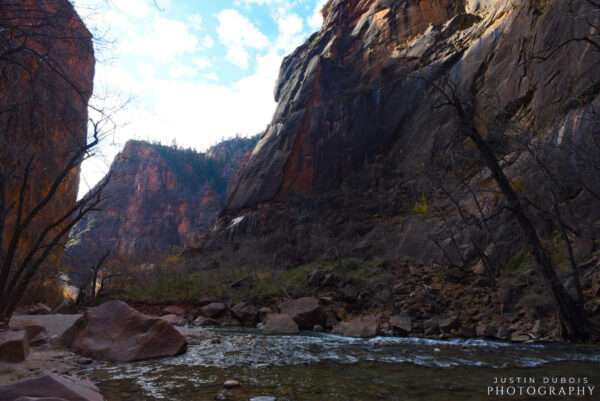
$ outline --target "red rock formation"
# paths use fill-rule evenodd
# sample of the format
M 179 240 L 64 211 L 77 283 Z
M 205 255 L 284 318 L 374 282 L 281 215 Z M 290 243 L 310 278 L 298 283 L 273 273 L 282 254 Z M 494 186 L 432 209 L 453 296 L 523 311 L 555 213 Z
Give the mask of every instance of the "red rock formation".
M 26 163 L 32 158 L 33 166 L 29 188 L 26 195 L 26 212 L 39 201 L 75 152 L 85 144 L 87 128 L 87 104 L 92 93 L 95 62 L 91 35 L 68 0 L 3 0 L 0 4 L 0 171 L 8 177 L 7 204 L 16 200 Z M 43 226 L 73 206 L 76 200 L 80 172 L 74 169 L 61 186 L 57 194 L 21 242 L 21 249 L 25 249 Z M 7 235 L 12 229 L 15 213 L 9 213 Z
M 183 248 L 194 247 L 212 224 L 224 205 L 229 184 L 255 143 L 255 139 L 232 139 L 213 147 L 205 154 L 137 141 L 130 141 L 115 159 L 111 167 L 111 179 L 105 191 L 107 201 L 102 212 L 92 214 L 74 228 L 68 247 L 68 264 L 76 268 L 83 268 L 93 265 L 103 252 L 110 250 L 114 256 L 137 262 L 158 261 L 163 256 Z
M 422 197 L 426 187 L 434 194 L 429 174 L 434 172 L 433 159 L 459 127 L 454 109 L 436 107 L 440 95 L 429 83 L 442 78 L 451 79 L 460 94 L 471 101 L 482 136 L 509 119 L 512 127 L 534 134 L 543 142 L 562 145 L 551 159 L 554 168 L 568 183 L 575 164 L 568 147 L 592 143 L 590 133 L 597 132 L 599 118 L 589 118 L 599 106 L 600 70 L 594 67 L 600 60 L 600 51 L 580 41 L 562 46 L 568 39 L 588 36 L 590 25 L 578 23 L 576 17 L 593 13 L 588 2 L 574 2 L 572 9 L 565 1 L 441 0 L 330 0 L 324 8 L 324 27 L 283 61 L 274 96 L 279 103 L 273 120 L 235 183 L 212 243 L 222 246 L 222 239 L 236 238 L 236 253 L 254 255 L 264 264 L 269 254 L 275 265 L 292 266 L 335 254 L 341 257 L 350 255 L 365 258 L 392 256 L 418 263 L 444 263 L 474 257 L 473 246 L 465 233 L 460 249 L 444 256 L 430 238 L 439 234 L 445 244 L 453 241 L 443 235 L 461 220 L 451 212 L 456 208 L 440 196 L 426 204 L 428 210 L 444 210 L 445 221 L 415 215 L 415 203 Z M 503 264 L 516 247 L 523 246 L 511 215 L 502 213 L 494 222 L 494 241 L 503 245 L 489 248 L 498 264 Z M 524 183 L 522 191 L 537 199 L 551 199 L 531 172 L 532 158 L 512 152 L 507 173 Z M 588 194 L 577 199 L 582 221 L 595 219 L 598 214 Z M 498 196 L 480 193 L 490 212 L 500 204 Z M 251 237 L 247 250 L 238 251 L 241 238 L 247 234 Z M 557 48 L 547 60 L 540 57 Z M 582 189 L 574 183 L 573 195 Z M 259 239 L 264 245 L 261 249 L 253 241 Z

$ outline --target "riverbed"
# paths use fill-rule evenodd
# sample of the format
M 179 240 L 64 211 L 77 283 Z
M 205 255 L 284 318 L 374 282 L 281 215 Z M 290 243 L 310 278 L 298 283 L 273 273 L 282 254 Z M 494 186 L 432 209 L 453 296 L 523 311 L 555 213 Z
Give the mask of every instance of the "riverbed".
M 600 347 L 557 344 L 516 344 L 478 340 L 433 340 L 413 338 L 380 337 L 369 339 L 348 338 L 327 334 L 309 333 L 293 336 L 264 335 L 256 331 L 198 329 L 187 331 L 191 343 L 186 354 L 173 358 L 127 364 L 101 364 L 90 367 L 86 373 L 98 384 L 107 401 L 212 401 L 220 397 L 225 400 L 244 401 L 259 397 L 258 401 L 406 401 L 487 401 L 495 399 L 528 400 L 598 400 L 600 389 L 589 395 L 589 387 L 600 384 Z M 572 387 L 588 387 L 584 397 L 539 394 L 551 387 L 568 389 L 569 385 L 552 384 L 561 378 L 575 378 L 580 382 Z M 509 379 L 529 382 L 521 391 L 537 391 L 535 395 L 518 396 L 518 385 L 496 384 Z M 223 382 L 231 379 L 240 381 L 241 387 L 224 391 Z M 505 393 L 512 391 L 509 387 L 517 387 L 517 396 L 500 397 L 499 386 Z

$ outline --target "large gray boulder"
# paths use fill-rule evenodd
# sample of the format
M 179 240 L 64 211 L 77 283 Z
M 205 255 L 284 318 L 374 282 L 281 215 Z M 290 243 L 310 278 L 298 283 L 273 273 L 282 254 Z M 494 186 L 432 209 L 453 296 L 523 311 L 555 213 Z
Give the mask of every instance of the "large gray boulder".
M 295 321 L 289 316 L 285 314 L 268 314 L 263 323 L 263 331 L 270 334 L 295 334 L 299 333 L 299 328 Z
M 363 338 L 373 337 L 377 335 L 379 328 L 379 316 L 364 316 L 345 321 L 340 323 L 333 328 L 333 333 L 350 337 L 365 337 Z
M 318 299 L 313 297 L 302 297 L 304 298 L 295 299 L 283 302 L 279 306 L 280 312 L 289 316 L 296 322 L 300 329 L 305 330 L 312 330 L 314 326 L 324 326 L 326 321 L 326 315 L 321 307 Z
M 83 315 L 62 337 L 62 343 L 75 352 L 94 359 L 121 362 L 137 361 L 163 357 L 174 356 L 185 352 L 187 345 L 186 339 L 171 325 L 162 319 L 148 316 L 139 312 L 120 301 L 110 301 L 98 307 L 90 308 Z

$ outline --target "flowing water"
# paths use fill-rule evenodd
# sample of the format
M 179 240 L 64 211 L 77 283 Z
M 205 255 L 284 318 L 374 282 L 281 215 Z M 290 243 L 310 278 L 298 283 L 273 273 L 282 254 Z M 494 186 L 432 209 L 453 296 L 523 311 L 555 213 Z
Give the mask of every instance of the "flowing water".
M 250 331 L 220 331 L 190 330 L 190 347 L 185 355 L 173 358 L 129 364 L 95 366 L 89 373 L 98 384 L 108 401 L 213 401 L 219 393 L 223 399 L 237 401 L 367 401 L 434 401 L 527 400 L 600 400 L 600 348 L 568 345 L 519 345 L 478 340 L 454 340 L 444 341 L 409 338 L 392 338 L 354 339 L 325 334 L 308 334 L 296 336 L 269 336 Z M 239 380 L 241 388 L 223 391 L 223 382 L 229 379 Z M 511 379 L 515 381 L 527 380 L 527 386 L 496 384 Z M 561 380 L 571 380 L 571 384 L 552 384 Z M 559 390 L 568 391 L 571 386 L 571 396 L 564 396 Z M 509 397 L 511 386 L 517 392 Z M 590 394 L 590 386 L 599 386 Z M 553 387 L 557 395 L 549 393 Z M 493 389 L 489 396 L 488 387 Z

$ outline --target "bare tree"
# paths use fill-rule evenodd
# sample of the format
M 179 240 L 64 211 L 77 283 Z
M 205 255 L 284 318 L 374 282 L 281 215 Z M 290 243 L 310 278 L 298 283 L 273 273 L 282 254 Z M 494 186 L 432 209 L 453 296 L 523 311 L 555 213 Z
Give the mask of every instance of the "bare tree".
M 103 200 L 102 193 L 110 178 L 106 177 L 89 195 L 78 201 L 65 201 L 61 194 L 73 192 L 82 162 L 95 154 L 101 140 L 116 128 L 109 112 L 101 108 L 94 108 L 94 119 L 87 119 L 87 105 L 91 94 L 94 60 L 91 36 L 68 1 L 56 0 L 41 4 L 33 1 L 7 0 L 0 4 L 0 309 L 0 323 L 8 321 L 33 280 L 48 264 L 57 265 L 54 255 L 59 255 L 71 228 L 89 212 L 98 210 Z M 77 68 L 73 68 L 72 60 L 82 63 Z M 49 149 L 61 142 L 60 149 Z
M 469 140 L 476 148 L 481 162 L 489 171 L 508 208 L 518 223 L 539 270 L 542 274 L 555 299 L 567 338 L 576 341 L 585 341 L 589 339 L 594 330 L 585 313 L 581 300 L 574 298 L 565 287 L 560 279 L 555 265 L 539 234 L 533 219 L 528 211 L 528 201 L 522 197 L 514 187 L 504 169 L 500 156 L 489 141 L 479 132 L 475 121 L 477 117 L 471 106 L 471 101 L 462 98 L 457 87 L 452 81 L 445 80 L 441 82 L 432 82 L 431 86 L 441 99 L 436 105 L 437 108 L 451 108 L 456 116 L 458 122 L 457 137 Z M 555 199 L 553 203 L 555 212 L 559 221 L 563 221 L 560 217 L 560 212 Z

